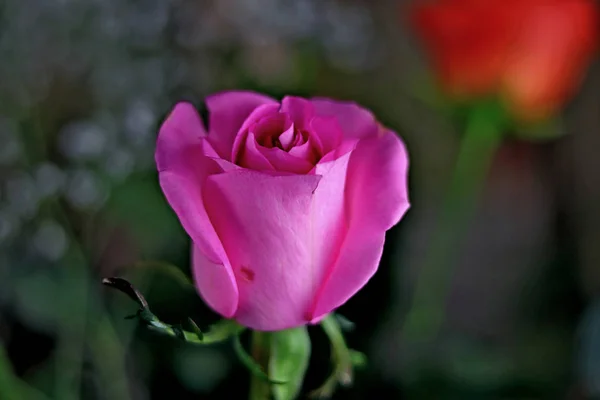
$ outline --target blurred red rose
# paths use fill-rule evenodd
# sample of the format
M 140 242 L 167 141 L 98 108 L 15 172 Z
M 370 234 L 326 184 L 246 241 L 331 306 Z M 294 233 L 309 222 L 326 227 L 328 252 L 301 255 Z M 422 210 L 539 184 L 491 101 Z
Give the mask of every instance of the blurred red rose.
M 597 3 L 592 0 L 436 0 L 416 2 L 410 13 L 415 31 L 426 47 L 444 89 L 453 96 L 469 98 L 498 93 L 517 117 L 530 120 L 547 117 L 558 109 L 577 87 L 596 49 L 598 38 L 598 28 L 599 16 Z

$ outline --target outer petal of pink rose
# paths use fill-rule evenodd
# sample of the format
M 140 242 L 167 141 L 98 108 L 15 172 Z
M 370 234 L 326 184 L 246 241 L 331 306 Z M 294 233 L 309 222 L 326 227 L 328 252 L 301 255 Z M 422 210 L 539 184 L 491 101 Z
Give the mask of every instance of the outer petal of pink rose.
M 165 169 L 169 166 L 179 163 L 178 159 L 180 151 L 184 151 L 189 147 L 200 147 L 201 139 L 206 136 L 206 132 L 202 124 L 200 117 L 194 107 L 190 103 L 181 102 L 176 105 L 162 124 L 157 142 L 157 146 L 155 155 L 158 171 Z
M 346 191 L 347 217 L 348 229 L 337 260 L 327 274 L 316 298 L 311 314 L 311 320 L 316 320 L 343 304 L 367 283 L 376 271 L 381 257 L 386 231 L 398 222 L 409 207 L 407 188 L 408 157 L 403 142 L 392 132 L 387 132 L 381 137 L 362 140 L 358 143 L 350 158 Z
M 311 208 L 315 191 L 321 177 L 314 175 L 295 175 L 277 176 L 249 170 L 241 170 L 208 177 L 204 197 L 207 210 L 230 258 L 239 288 L 239 305 L 234 318 L 240 323 L 251 328 L 261 330 L 279 330 L 306 324 L 308 311 L 321 280 L 322 272 L 311 261 Z
M 207 157 L 211 159 L 218 164 L 221 169 L 225 172 L 232 170 L 238 169 L 242 168 L 237 165 L 229 161 L 223 159 L 219 156 L 211 145 L 206 138 L 202 138 L 201 144 L 202 154 Z
M 311 243 L 311 264 L 318 266 L 320 286 L 315 293 L 310 307 L 314 306 L 315 300 L 324 281 L 328 276 L 339 255 L 348 227 L 348 222 L 346 218 L 346 205 L 345 192 L 348 184 L 347 177 L 348 169 L 351 152 L 329 162 L 318 163 L 315 167 L 314 173 L 322 176 L 313 198 L 313 202 L 310 219 L 312 228 Z M 311 312 L 312 308 L 306 309 L 307 320 L 312 320 Z
M 222 275 L 219 282 L 227 282 L 220 287 L 219 299 L 207 299 L 208 304 L 217 304 L 219 308 L 214 309 L 225 316 L 231 316 L 237 308 L 238 295 L 237 288 L 230 266 L 228 258 L 221 243 L 205 210 L 202 195 L 202 188 L 209 175 L 223 172 L 217 163 L 203 155 L 202 139 L 199 135 L 203 130 L 201 126 L 199 117 L 193 118 L 194 111 L 187 106 L 178 105 L 162 125 L 157 142 L 156 159 L 159 172 L 159 181 L 165 196 L 178 217 L 182 225 L 194 243 L 211 263 L 224 266 L 218 273 Z M 215 276 L 216 272 L 211 271 L 210 275 Z
M 260 105 L 273 103 L 277 104 L 276 100 L 264 95 L 248 91 L 228 91 L 215 94 L 206 98 L 206 104 L 209 111 L 209 140 L 216 151 L 223 159 L 231 161 L 232 148 L 236 136 L 242 125 L 249 115 Z
M 238 293 L 237 284 L 231 268 L 228 264 L 222 263 L 216 263 L 210 260 L 197 246 L 192 246 L 192 270 L 196 287 L 199 291 L 200 295 L 209 306 L 223 316 L 227 318 L 232 318 L 238 308 Z
M 335 101 L 323 98 L 313 98 L 311 101 L 315 108 L 316 115 L 321 116 L 335 116 L 341 126 L 345 138 L 359 138 L 359 139 L 376 136 L 379 130 L 379 126 L 373 114 L 369 111 L 352 102 Z

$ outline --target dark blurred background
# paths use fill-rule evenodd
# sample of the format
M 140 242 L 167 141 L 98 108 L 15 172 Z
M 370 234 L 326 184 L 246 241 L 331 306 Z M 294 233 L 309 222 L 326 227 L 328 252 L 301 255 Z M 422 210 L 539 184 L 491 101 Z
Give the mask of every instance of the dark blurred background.
M 0 0 L 0 359 L 0 399 L 99 399 L 122 400 L 163 399 L 234 399 L 247 397 L 249 377 L 229 346 L 197 347 L 155 335 L 123 318 L 137 310 L 133 301 L 100 285 L 102 276 L 128 277 L 146 296 L 155 314 L 174 324 L 190 316 L 205 326 L 218 319 L 191 290 L 150 262 L 172 263 L 189 275 L 189 240 L 160 192 L 153 158 L 156 130 L 175 101 L 187 99 L 200 106 L 205 95 L 224 89 L 253 89 L 278 97 L 288 94 L 331 97 L 356 101 L 369 108 L 405 140 L 411 156 L 410 184 L 412 208 L 402 222 L 389 232 L 381 269 L 365 288 L 338 311 L 357 324 L 347 338 L 351 346 L 368 354 L 369 367 L 358 372 L 354 388 L 337 391 L 336 399 L 582 399 L 600 395 L 600 70 L 596 60 L 577 95 L 565 108 L 560 138 L 536 142 L 505 139 L 494 161 L 484 191 L 453 270 L 444 309 L 445 321 L 433 342 L 418 346 L 405 343 L 401 334 L 414 282 L 427 250 L 442 194 L 451 171 L 460 137 L 454 125 L 420 98 L 427 89 L 428 67 L 399 7 L 402 2 L 391 0 Z M 311 328 L 313 355 L 304 391 L 319 386 L 329 372 L 329 344 L 319 328 Z

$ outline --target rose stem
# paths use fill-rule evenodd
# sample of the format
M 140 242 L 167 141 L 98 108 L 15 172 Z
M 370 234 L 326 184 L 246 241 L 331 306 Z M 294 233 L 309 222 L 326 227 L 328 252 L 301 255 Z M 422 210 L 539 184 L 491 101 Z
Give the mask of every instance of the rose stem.
M 441 214 L 423 265 L 418 276 L 411 306 L 403 326 L 402 339 L 410 343 L 416 340 L 425 344 L 434 339 L 444 320 L 444 306 L 452 270 L 449 260 L 455 260 L 463 237 L 477 202 L 478 196 L 484 187 L 487 174 L 496 151 L 500 143 L 503 130 L 503 120 L 498 108 L 483 103 L 469 114 L 464 135 L 461 142 L 453 174 L 442 205 Z
M 268 374 L 269 369 L 270 351 L 271 338 L 269 332 L 252 331 L 252 337 L 251 352 L 252 356 L 261 367 L 261 369 Z M 271 400 L 271 385 L 259 376 L 252 374 L 251 376 L 249 400 Z

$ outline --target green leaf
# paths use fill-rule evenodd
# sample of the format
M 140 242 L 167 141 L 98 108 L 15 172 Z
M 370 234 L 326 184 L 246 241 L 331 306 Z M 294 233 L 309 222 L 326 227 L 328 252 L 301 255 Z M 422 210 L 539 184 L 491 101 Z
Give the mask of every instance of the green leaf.
M 107 286 L 122 292 L 133 300 L 137 302 L 140 307 L 136 314 L 128 318 L 136 318 L 150 329 L 156 332 L 171 336 L 189 343 L 208 345 L 225 341 L 232 337 L 237 337 L 245 328 L 232 320 L 222 320 L 212 325 L 207 332 L 201 332 L 193 320 L 188 319 L 188 325 L 191 325 L 192 331 L 184 330 L 182 326 L 168 324 L 162 321 L 155 315 L 151 311 L 143 295 L 129 282 L 122 278 L 112 277 L 114 278 L 103 278 L 102 283 Z
M 272 333 L 271 355 L 269 366 L 270 376 L 274 379 L 287 382 L 286 384 L 278 385 L 273 387 L 273 392 L 276 400 L 292 400 L 296 398 L 301 388 L 308 365 L 311 351 L 311 344 L 308 332 L 305 326 L 297 328 Z
M 347 332 L 353 331 L 355 328 L 355 324 L 347 318 L 340 314 L 335 313 L 334 316 L 339 325 L 342 330 L 342 331 Z

